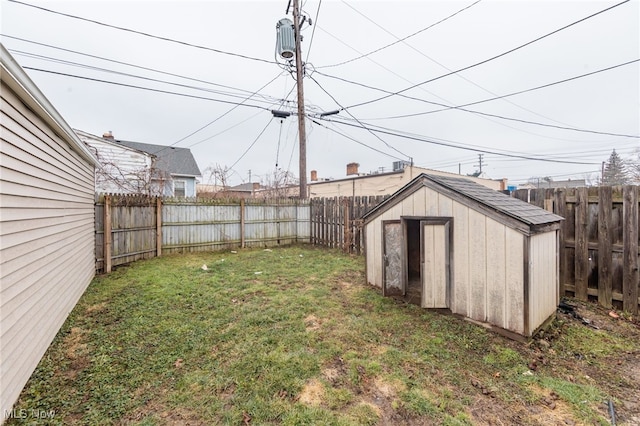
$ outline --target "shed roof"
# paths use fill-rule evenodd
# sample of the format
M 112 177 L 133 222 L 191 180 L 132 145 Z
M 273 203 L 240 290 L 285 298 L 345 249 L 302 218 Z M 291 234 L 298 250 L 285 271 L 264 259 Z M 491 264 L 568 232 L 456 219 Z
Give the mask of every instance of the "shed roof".
M 116 143 L 141 151 L 155 155 L 161 163 L 160 168 L 172 175 L 191 176 L 202 176 L 199 168 L 190 150 L 191 149 L 170 146 L 158 145 L 128 141 L 116 140 Z
M 365 221 L 386 210 L 424 186 L 430 187 L 438 192 L 446 194 L 457 200 L 471 200 L 473 205 L 483 207 L 485 211 L 489 211 L 513 219 L 530 227 L 535 227 L 557 223 L 565 218 L 538 207 L 476 183 L 468 179 L 462 178 L 433 175 L 423 173 L 415 178 L 389 198 L 363 216 Z

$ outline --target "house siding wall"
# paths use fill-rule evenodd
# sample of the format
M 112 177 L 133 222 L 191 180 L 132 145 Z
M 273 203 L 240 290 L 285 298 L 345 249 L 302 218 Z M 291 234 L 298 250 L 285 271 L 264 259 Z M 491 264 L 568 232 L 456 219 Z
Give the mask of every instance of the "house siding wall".
M 416 167 L 406 167 L 402 172 L 392 173 L 370 174 L 370 175 L 319 182 L 312 182 L 309 186 L 309 193 L 311 198 L 344 196 L 348 197 L 355 196 L 375 196 L 392 194 L 405 185 L 421 173 L 454 177 L 463 177 L 490 188 L 498 191 L 505 189 L 506 183 L 501 180 L 495 180 L 466 176 L 462 176 L 452 173 Z
M 147 192 L 150 180 L 148 175 L 151 171 L 152 159 L 150 155 L 112 143 L 93 138 L 89 138 L 79 134 L 80 139 L 89 145 L 96 154 L 102 165 L 102 169 L 96 169 L 96 177 L 95 190 L 99 193 L 130 194 L 138 194 Z
M 80 155 L 37 114 L 25 105 L 17 94 L 5 84 L 3 75 L 0 110 L 1 135 L 0 190 L 0 324 L 0 408 L 2 414 L 10 410 L 33 371 L 58 331 L 93 277 L 95 264 L 94 249 L 94 165 Z
M 524 249 L 525 235 L 453 199 L 430 188 L 423 187 L 377 216 L 366 225 L 366 267 L 368 283 L 382 288 L 382 221 L 398 219 L 402 216 L 452 217 L 453 243 L 450 307 L 453 312 L 481 322 L 485 322 L 520 334 L 524 334 Z M 539 250 L 535 262 L 544 270 L 555 247 L 555 240 L 550 240 L 555 233 L 532 239 L 534 246 Z M 540 289 L 544 286 L 541 282 L 549 279 L 550 272 L 541 272 L 532 278 L 533 285 Z M 550 316 L 548 299 L 539 302 L 544 308 L 536 314 L 545 319 Z M 546 286 L 540 294 L 547 294 Z M 529 312 L 537 311 L 535 306 Z

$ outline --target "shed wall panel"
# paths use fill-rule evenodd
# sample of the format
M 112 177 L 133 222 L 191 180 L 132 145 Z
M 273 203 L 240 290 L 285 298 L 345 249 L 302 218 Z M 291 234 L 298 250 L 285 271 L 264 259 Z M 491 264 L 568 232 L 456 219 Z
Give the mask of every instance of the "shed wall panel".
M 492 324 L 506 328 L 505 313 L 506 305 L 506 273 L 505 269 L 506 241 L 506 227 L 503 225 L 491 219 L 486 219 L 487 238 L 486 253 L 487 267 L 486 271 L 487 281 L 486 283 L 487 289 L 486 299 L 487 303 L 487 321 Z
M 487 275 L 486 248 L 486 217 L 479 213 L 469 209 L 469 239 L 466 243 L 469 248 L 469 280 L 467 284 L 470 289 L 469 317 L 475 320 L 482 321 L 486 321 L 486 279 Z
M 469 276 L 470 278 L 470 248 L 469 243 L 470 233 L 469 208 L 459 203 L 454 203 L 453 210 L 453 234 L 452 285 L 453 285 L 451 307 L 453 312 L 466 316 L 468 316 L 470 311 L 470 305 L 474 299 L 470 295 Z
M 506 231 L 506 248 L 505 255 L 506 277 L 506 324 L 504 328 L 522 334 L 524 333 L 524 236 L 519 232 L 509 228 Z
M 556 310 L 558 303 L 558 285 L 557 276 L 556 235 L 555 231 L 546 233 L 534 235 L 530 239 L 530 280 L 529 303 L 530 307 L 529 312 L 529 330 L 532 332 L 549 318 Z
M 54 130 L 36 113 L 22 102 L 17 94 L 3 83 L 14 77 L 3 72 L 1 91 L 2 130 L 0 138 L 4 172 L 0 184 L 0 254 L 2 273 L 0 280 L 0 377 L 0 409 L 4 414 L 10 409 L 49 345 L 93 277 L 95 264 L 94 249 L 94 165 L 79 153 L 82 149 L 72 135 L 67 135 L 59 128 Z

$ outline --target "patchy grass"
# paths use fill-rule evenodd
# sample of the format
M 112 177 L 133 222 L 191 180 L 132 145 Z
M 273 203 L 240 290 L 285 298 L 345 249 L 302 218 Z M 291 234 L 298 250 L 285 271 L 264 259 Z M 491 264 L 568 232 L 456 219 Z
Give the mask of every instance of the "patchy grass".
M 640 422 L 640 329 L 630 322 L 584 306 L 580 312 L 602 326 L 596 331 L 569 317 L 559 317 L 543 337 L 528 344 L 515 343 L 455 317 L 442 315 L 381 296 L 378 290 L 365 285 L 363 259 L 334 251 L 295 246 L 286 248 L 178 255 L 139 262 L 95 279 L 58 334 L 21 395 L 15 410 L 55 412 L 54 419 L 10 419 L 8 424 L 129 424 L 152 425 L 190 424 L 275 425 L 323 424 L 328 425 L 423 424 L 536 424 L 609 423 L 605 400 L 615 401 L 619 422 Z

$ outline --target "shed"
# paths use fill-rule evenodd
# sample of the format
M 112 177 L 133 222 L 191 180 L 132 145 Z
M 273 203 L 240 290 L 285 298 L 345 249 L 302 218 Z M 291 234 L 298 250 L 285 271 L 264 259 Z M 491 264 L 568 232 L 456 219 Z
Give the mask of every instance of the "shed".
M 382 289 L 383 295 L 402 297 L 424 308 L 442 309 L 480 323 L 514 338 L 530 337 L 555 314 L 559 300 L 558 229 L 563 218 L 540 208 L 485 187 L 467 179 L 421 174 L 365 215 L 364 222 L 367 282 Z
M 55 109 L 4 47 L 0 43 L 0 121 L 2 125 L 0 152 L 0 336 L 0 409 L 3 414 L 0 423 L 7 418 L 22 389 L 70 312 L 91 281 L 95 273 L 94 186 L 94 169 L 97 161 Z

